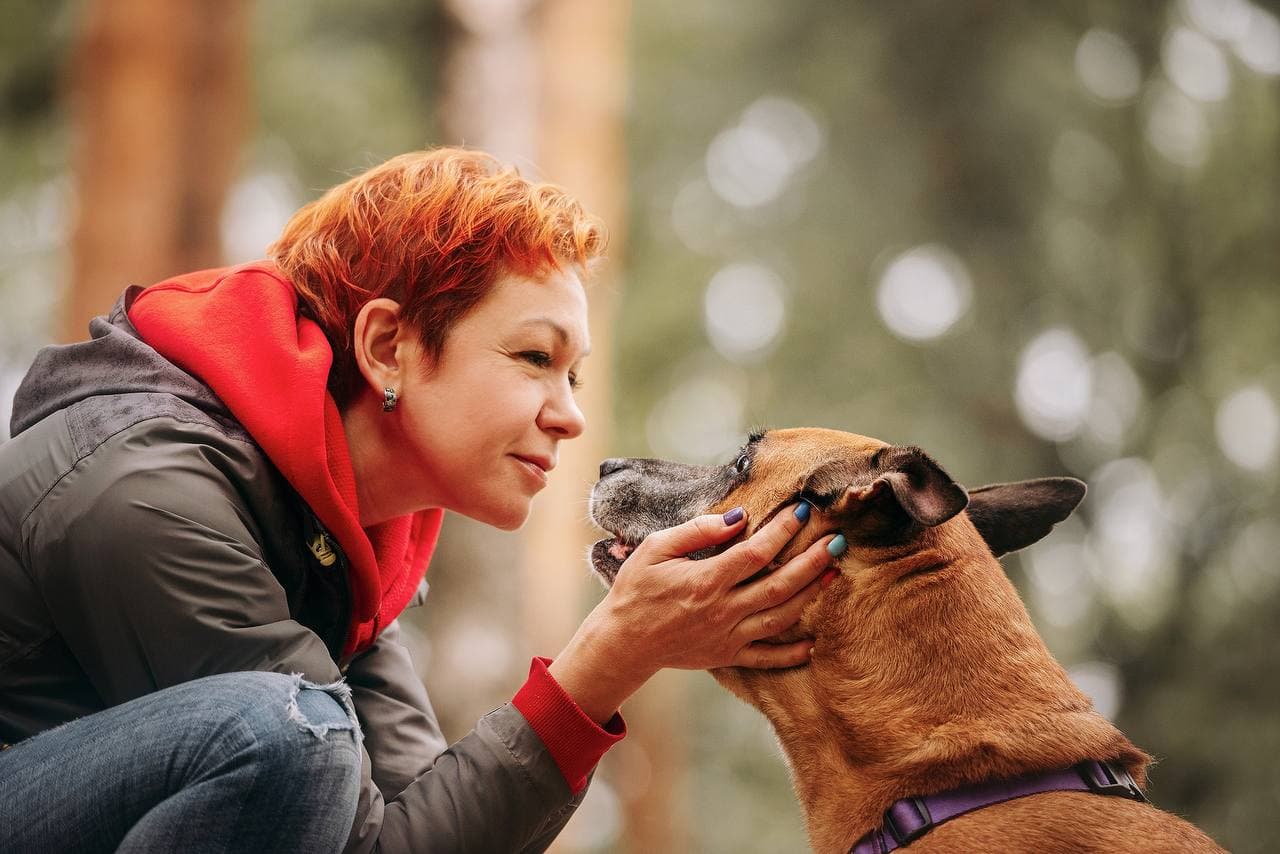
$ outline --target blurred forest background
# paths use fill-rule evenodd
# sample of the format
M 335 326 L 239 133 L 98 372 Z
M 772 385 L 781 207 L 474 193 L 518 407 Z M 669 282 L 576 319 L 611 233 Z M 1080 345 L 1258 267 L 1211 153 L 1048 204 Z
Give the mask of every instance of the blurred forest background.
M 624 454 L 723 461 L 752 426 L 824 425 L 925 447 L 965 484 L 1070 472 L 1091 485 L 1081 512 L 1035 548 L 1004 562 L 1051 648 L 1102 711 L 1159 760 L 1150 777 L 1153 801 L 1198 823 L 1234 852 L 1272 851 L 1280 833 L 1280 697 L 1276 650 L 1280 591 L 1280 22 L 1276 0 L 1127 0 L 1025 3 L 606 0 L 83 0 L 12 0 L 0 39 L 0 438 L 14 388 L 40 345 L 83 337 L 88 316 L 106 311 L 122 288 L 191 269 L 258 258 L 293 209 L 349 175 L 402 151 L 455 142 L 483 147 L 579 194 L 612 226 L 612 257 L 591 290 L 594 354 L 582 398 L 592 424 L 519 535 L 450 518 L 426 606 L 406 618 L 423 677 L 451 737 L 513 694 L 532 654 L 554 655 L 601 593 L 585 570 L 585 497 L 599 458 Z M 632 735 L 606 758 L 588 800 L 557 846 L 560 852 L 779 852 L 805 849 L 801 819 L 767 724 L 700 673 L 658 677 L 627 708 Z

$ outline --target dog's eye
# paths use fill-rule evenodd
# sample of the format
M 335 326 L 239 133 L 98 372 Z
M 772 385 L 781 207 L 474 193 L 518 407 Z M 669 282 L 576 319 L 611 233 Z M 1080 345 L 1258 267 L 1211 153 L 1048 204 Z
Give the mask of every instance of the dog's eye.
M 739 456 L 735 462 L 734 467 L 739 474 L 746 473 L 750 465 L 750 457 L 744 453 Z

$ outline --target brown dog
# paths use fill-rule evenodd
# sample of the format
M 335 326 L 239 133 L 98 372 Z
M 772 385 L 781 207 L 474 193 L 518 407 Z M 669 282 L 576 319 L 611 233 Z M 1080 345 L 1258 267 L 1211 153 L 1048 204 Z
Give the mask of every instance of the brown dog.
M 777 639 L 814 638 L 814 658 L 808 667 L 768 671 L 728 668 L 711 671 L 718 682 L 768 716 L 784 748 L 814 851 L 845 854 L 867 833 L 881 827 L 886 810 L 900 799 L 934 795 L 1071 767 L 1088 760 L 1109 761 L 1143 785 L 1149 758 L 1095 710 L 1046 649 L 996 557 L 1036 542 L 1069 515 L 1084 495 L 1084 483 L 1065 477 L 990 486 L 967 493 L 922 452 L 835 430 L 794 429 L 755 434 L 730 466 L 699 467 L 657 460 L 607 460 L 591 496 L 592 518 L 615 536 L 593 546 L 591 563 L 609 584 L 630 552 L 650 532 L 742 505 L 754 531 L 781 509 L 802 498 L 813 504 L 812 518 L 777 558 L 778 565 L 832 531 L 844 533 L 850 548 L 834 563 L 840 573 L 806 609 L 799 625 Z M 985 806 L 938 824 L 908 844 L 910 852 L 1158 852 L 1222 850 L 1194 826 L 1139 800 L 1080 791 L 1048 791 Z

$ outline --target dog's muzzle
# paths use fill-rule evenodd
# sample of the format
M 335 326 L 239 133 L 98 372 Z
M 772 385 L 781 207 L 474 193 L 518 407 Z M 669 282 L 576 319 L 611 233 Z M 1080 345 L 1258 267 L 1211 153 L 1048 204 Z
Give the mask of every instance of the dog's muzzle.
M 612 584 L 623 563 L 650 533 L 675 526 L 705 512 L 725 497 L 732 486 L 731 468 L 724 466 L 695 466 L 655 459 L 610 458 L 600 464 L 600 478 L 591 490 L 590 515 L 594 524 L 613 535 L 595 542 L 590 551 L 591 566 L 607 586 Z

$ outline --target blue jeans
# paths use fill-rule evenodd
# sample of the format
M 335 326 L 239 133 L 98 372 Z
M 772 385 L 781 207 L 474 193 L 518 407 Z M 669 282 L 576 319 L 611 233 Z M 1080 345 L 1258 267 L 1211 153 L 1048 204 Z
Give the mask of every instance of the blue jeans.
M 361 764 L 360 733 L 343 686 L 321 687 L 278 673 L 249 672 L 213 676 L 174 686 L 49 730 L 0 753 L 0 852 L 210 852 L 341 851 L 349 833 L 357 805 Z

